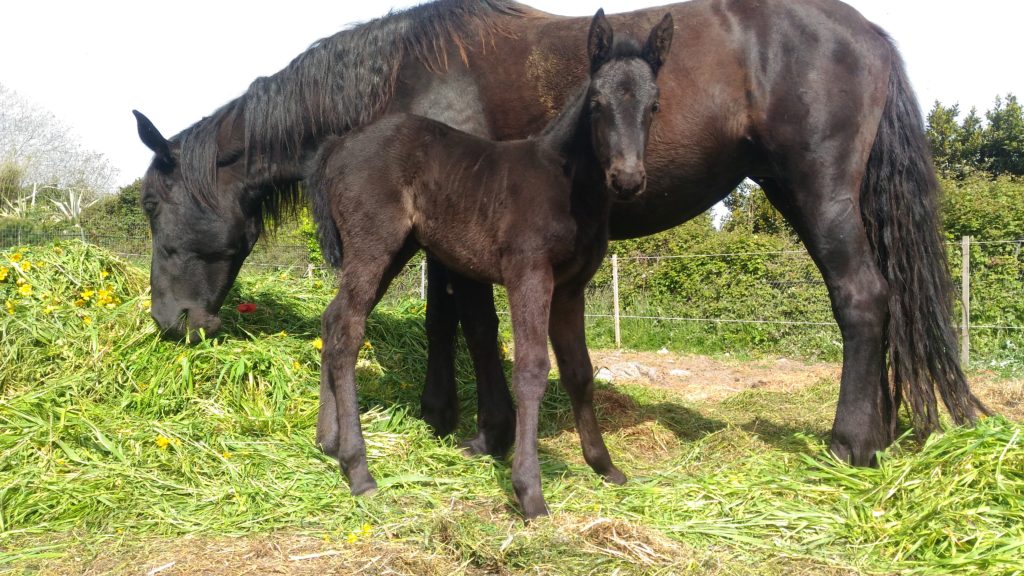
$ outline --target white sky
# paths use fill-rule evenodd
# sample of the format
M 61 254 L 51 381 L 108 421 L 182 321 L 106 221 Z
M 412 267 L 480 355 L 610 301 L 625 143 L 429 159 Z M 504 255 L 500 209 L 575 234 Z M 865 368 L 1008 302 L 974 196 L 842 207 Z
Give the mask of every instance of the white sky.
M 142 110 L 168 138 L 242 93 L 254 78 L 276 72 L 315 41 L 353 23 L 382 15 L 390 8 L 417 4 L 416 0 L 392 0 L 360 3 L 349 0 L 294 0 L 282 1 L 196 0 L 113 2 L 70 0 L 35 0 L 7 3 L 3 9 L 4 22 L 0 37 L 0 83 L 48 110 L 73 129 L 87 148 L 103 153 L 120 171 L 117 183 L 126 185 L 144 172 L 152 155 L 138 140 L 132 108 Z M 889 31 L 900 46 L 925 112 L 937 98 L 946 104 L 960 102 L 962 111 L 976 105 L 981 112 L 990 108 L 996 95 L 1011 92 L 1024 98 L 1024 72 L 1019 59 L 1024 0 L 846 0 L 869 18 Z M 609 13 L 666 3 L 652 0 L 526 0 L 529 5 L 558 14 L 591 15 L 602 5 Z

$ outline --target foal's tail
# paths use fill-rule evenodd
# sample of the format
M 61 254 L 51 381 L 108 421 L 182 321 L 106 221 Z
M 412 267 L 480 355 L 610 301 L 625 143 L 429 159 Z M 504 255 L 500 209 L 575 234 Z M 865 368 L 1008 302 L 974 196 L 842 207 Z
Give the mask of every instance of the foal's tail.
M 322 255 L 326 263 L 335 268 L 341 267 L 342 259 L 342 245 L 337 225 L 333 218 L 330 202 L 330 196 L 327 192 L 330 183 L 330 178 L 325 172 L 325 161 L 328 153 L 334 146 L 336 142 L 330 142 L 321 146 L 319 151 L 312 160 L 307 171 L 308 175 L 303 184 L 311 206 L 311 212 L 317 227 L 317 236 Z
M 862 215 L 881 270 L 890 286 L 887 338 L 889 361 L 893 377 L 893 428 L 900 401 L 905 398 L 910 407 L 915 430 L 922 438 L 939 428 L 936 388 L 955 423 L 960 424 L 974 421 L 979 411 L 988 415 L 988 409 L 971 392 L 961 368 L 952 321 L 952 284 L 938 212 L 940 189 L 934 170 L 918 103 L 908 80 L 903 61 L 889 37 L 879 30 L 890 44 L 892 57 L 888 96 L 862 185 L 861 198 Z

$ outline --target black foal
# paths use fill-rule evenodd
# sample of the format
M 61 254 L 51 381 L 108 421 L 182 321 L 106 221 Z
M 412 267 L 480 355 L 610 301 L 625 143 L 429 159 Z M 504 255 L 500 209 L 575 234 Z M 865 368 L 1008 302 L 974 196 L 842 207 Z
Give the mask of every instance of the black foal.
M 358 414 L 354 371 L 367 317 L 393 278 L 420 247 L 467 278 L 507 286 L 515 346 L 513 383 L 518 402 L 513 484 L 526 518 L 546 514 L 537 455 L 538 411 L 550 368 L 545 335 L 551 338 L 562 382 L 570 398 L 586 462 L 610 482 L 625 483 L 626 477 L 612 463 L 601 436 L 592 405 L 593 376 L 584 333 L 584 289 L 607 251 L 609 209 L 615 192 L 621 200 L 642 193 L 646 185 L 644 156 L 651 121 L 658 108 L 656 77 L 672 43 L 673 23 L 669 14 L 652 31 L 644 46 L 630 40 L 614 42 L 612 28 L 601 10 L 592 21 L 588 43 L 591 76 L 538 137 L 523 141 L 491 142 L 424 118 L 410 115 L 390 115 L 345 137 L 327 140 L 310 166 L 306 180 L 326 257 L 341 268 L 341 289 L 322 317 L 324 342 L 317 437 L 325 452 L 337 457 L 355 495 L 377 487 L 368 469 Z

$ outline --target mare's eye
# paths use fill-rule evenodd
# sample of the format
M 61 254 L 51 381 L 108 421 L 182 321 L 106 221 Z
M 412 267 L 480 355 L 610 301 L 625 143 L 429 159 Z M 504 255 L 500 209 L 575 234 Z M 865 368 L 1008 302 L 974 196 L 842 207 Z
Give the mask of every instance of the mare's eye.
M 656 101 L 652 105 L 651 110 L 654 114 L 660 111 L 660 103 Z

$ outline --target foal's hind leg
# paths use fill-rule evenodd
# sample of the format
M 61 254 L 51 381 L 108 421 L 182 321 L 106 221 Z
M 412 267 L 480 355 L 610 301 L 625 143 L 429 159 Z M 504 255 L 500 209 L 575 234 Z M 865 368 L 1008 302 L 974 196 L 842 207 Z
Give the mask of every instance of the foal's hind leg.
M 341 272 L 342 283 L 338 294 L 329 306 L 322 319 L 324 343 L 322 352 L 320 412 L 318 416 L 318 438 L 325 452 L 338 458 L 341 469 L 348 479 L 352 494 L 357 495 L 373 491 L 377 484 L 369 473 L 359 419 L 355 377 L 355 367 L 359 351 L 362 346 L 366 319 L 392 279 L 401 269 L 416 248 L 408 244 L 403 247 L 400 233 L 396 235 L 398 239 L 390 244 L 382 243 L 383 248 L 368 254 L 361 253 L 356 247 L 347 251 Z M 332 428 L 327 420 L 333 414 L 336 418 L 336 425 Z
M 857 201 L 859 178 L 832 174 L 826 177 L 822 169 L 814 174 L 795 179 L 797 183 L 783 184 L 777 181 L 765 181 L 763 185 L 770 199 L 796 228 L 823 276 L 830 296 L 833 312 L 843 337 L 843 362 L 839 398 L 830 447 L 832 452 L 840 459 L 859 466 L 875 464 L 875 453 L 886 448 L 893 440 L 894 407 L 886 372 L 884 342 L 888 310 L 889 286 L 878 267 L 867 237 Z
M 600 432 L 593 406 L 593 369 L 586 345 L 584 307 L 584 295 L 582 290 L 574 289 L 570 291 L 555 290 L 549 325 L 549 333 L 559 369 L 560 382 L 569 395 L 585 459 L 592 469 L 614 484 L 624 484 L 627 478 L 612 462 Z

